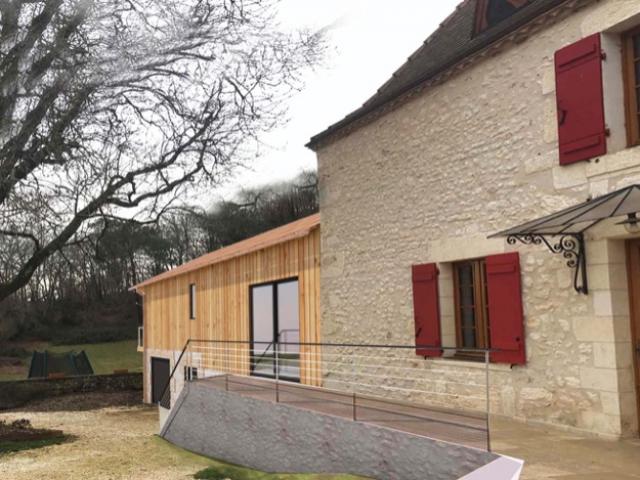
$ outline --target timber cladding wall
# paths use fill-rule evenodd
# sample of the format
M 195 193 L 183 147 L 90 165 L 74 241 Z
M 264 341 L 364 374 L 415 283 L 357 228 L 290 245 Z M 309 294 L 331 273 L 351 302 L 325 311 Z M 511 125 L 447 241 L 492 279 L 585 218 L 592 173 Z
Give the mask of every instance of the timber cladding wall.
M 320 309 L 319 305 L 320 261 L 320 234 L 318 226 L 304 236 L 198 269 L 190 272 L 141 287 L 140 291 L 144 297 L 144 346 L 146 351 L 180 351 L 188 339 L 246 341 L 250 339 L 250 287 L 257 284 L 284 279 L 297 278 L 299 287 L 300 342 L 312 343 L 320 341 Z M 192 283 L 196 285 L 196 310 L 194 319 L 190 319 L 189 287 Z M 243 373 L 248 369 L 248 356 L 236 356 L 234 372 Z M 309 350 L 301 352 L 302 380 L 306 380 L 305 355 Z M 217 365 L 208 365 L 213 369 Z

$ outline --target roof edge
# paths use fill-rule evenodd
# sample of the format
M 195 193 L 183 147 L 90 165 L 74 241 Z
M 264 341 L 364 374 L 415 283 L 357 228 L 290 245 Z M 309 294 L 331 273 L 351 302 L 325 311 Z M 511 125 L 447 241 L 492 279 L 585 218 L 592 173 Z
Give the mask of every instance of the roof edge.
M 320 226 L 320 214 L 317 213 L 267 231 L 205 254 L 148 279 L 129 288 L 129 291 L 136 291 L 152 284 L 167 280 L 190 273 L 194 271 L 268 248 L 309 235 L 314 230 Z
M 491 49 L 502 42 L 517 35 L 522 30 L 535 21 L 550 16 L 555 12 L 565 9 L 576 9 L 597 0 L 564 0 L 557 4 L 549 6 L 546 10 L 524 17 L 517 24 L 514 29 L 505 31 L 497 31 L 495 35 L 490 36 L 487 43 L 472 46 L 463 50 L 440 68 L 405 87 L 389 98 L 378 104 L 364 105 L 354 110 L 341 120 L 331 125 L 323 131 L 313 136 L 304 146 L 315 151 L 324 144 L 332 142 L 351 132 L 344 132 L 345 129 L 361 121 L 362 123 L 355 126 L 356 129 L 373 121 L 376 117 L 370 114 L 377 112 L 384 114 L 387 110 L 413 92 L 432 80 L 436 81 L 443 75 L 459 66 L 463 68 L 471 64 L 469 59 Z

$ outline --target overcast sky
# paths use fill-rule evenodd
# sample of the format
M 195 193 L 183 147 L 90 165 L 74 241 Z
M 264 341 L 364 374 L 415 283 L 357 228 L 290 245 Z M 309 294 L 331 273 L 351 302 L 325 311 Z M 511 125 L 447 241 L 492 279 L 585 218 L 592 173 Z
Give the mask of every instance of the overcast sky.
M 240 170 L 234 179 L 224 190 L 225 198 L 242 186 L 252 186 L 293 177 L 302 170 L 316 167 L 315 154 L 304 147 L 309 138 L 345 116 L 359 106 L 376 91 L 406 59 L 437 27 L 455 8 L 459 0 L 283 0 L 281 7 L 282 22 L 289 28 L 304 27 L 315 29 L 330 27 L 328 33 L 329 52 L 325 62 L 307 75 L 305 88 L 291 99 L 290 120 L 287 126 L 263 139 L 269 146 L 248 170 Z

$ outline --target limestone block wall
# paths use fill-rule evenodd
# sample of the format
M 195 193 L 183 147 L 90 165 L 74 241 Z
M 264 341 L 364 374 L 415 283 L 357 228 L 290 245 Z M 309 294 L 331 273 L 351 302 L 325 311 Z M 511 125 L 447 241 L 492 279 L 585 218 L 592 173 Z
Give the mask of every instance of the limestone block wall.
M 580 10 L 458 73 L 441 85 L 428 88 L 388 113 L 317 150 L 321 192 L 322 232 L 321 310 L 323 342 L 413 343 L 414 335 L 410 265 L 438 261 L 440 268 L 443 339 L 453 347 L 456 334 L 451 330 L 452 306 L 451 274 L 448 262 L 514 250 L 501 239 L 486 239 L 492 233 L 584 201 L 588 198 L 640 181 L 640 148 L 626 148 L 621 98 L 622 78 L 620 68 L 619 33 L 640 22 L 640 2 L 628 0 L 602 0 Z M 608 221 L 589 233 L 587 245 L 591 291 L 588 296 L 578 295 L 572 288 L 572 272 L 561 259 L 540 246 L 516 247 L 521 256 L 526 322 L 527 366 L 493 365 L 491 371 L 491 397 L 493 413 L 609 436 L 638 434 L 633 377 L 624 242 L 628 234 Z M 608 156 L 568 166 L 559 166 L 558 155 L 553 52 L 588 35 L 605 31 L 605 99 L 608 125 L 611 130 Z M 407 352 L 407 362 L 422 361 L 431 368 L 448 359 L 422 360 Z M 478 366 L 460 361 L 457 376 Z

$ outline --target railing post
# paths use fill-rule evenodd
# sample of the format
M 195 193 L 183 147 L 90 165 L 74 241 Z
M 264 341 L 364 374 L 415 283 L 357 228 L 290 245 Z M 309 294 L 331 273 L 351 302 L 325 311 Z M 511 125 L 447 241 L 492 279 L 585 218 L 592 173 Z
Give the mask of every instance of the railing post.
M 279 403 L 279 344 L 277 341 L 274 345 L 275 359 L 275 371 L 276 377 L 275 376 L 276 397 L 276 403 Z
M 356 421 L 357 419 L 357 415 L 356 396 L 355 388 L 356 380 L 356 376 L 355 355 L 353 354 L 352 353 L 351 358 L 352 358 L 351 363 L 352 379 L 351 379 L 353 391 L 352 393 L 353 399 L 353 420 Z
M 353 396 L 353 421 L 357 421 L 357 410 L 356 399 L 356 394 L 354 391 Z
M 489 369 L 490 357 L 489 350 L 485 350 L 485 366 L 486 388 L 486 424 L 487 446 L 487 451 L 491 452 L 490 429 L 490 423 L 489 419 L 490 415 L 490 387 L 489 380 L 490 382 L 489 373 Z

